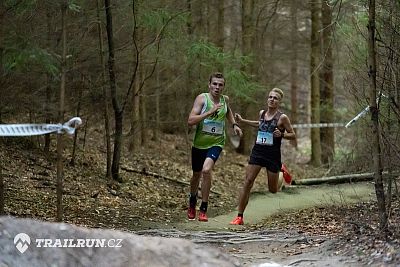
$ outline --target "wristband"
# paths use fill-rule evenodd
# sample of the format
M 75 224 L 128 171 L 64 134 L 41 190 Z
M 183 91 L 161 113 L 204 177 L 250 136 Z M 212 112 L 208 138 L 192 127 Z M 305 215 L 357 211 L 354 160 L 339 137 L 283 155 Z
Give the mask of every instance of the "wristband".
M 236 126 L 240 128 L 238 124 L 237 123 L 233 123 L 232 126 L 234 128 Z

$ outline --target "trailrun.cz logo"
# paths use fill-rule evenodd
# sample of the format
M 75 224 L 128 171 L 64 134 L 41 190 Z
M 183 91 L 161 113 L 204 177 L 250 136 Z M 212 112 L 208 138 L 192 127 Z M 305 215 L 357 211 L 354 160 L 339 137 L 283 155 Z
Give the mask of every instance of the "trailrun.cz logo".
M 51 239 L 45 238 L 36 238 L 32 245 L 38 248 L 122 248 L 122 239 L 112 239 L 90 238 L 69 238 L 63 239 L 55 238 Z M 28 249 L 31 244 L 31 240 L 30 236 L 24 233 L 18 233 L 14 238 L 14 244 L 19 252 L 22 254 Z

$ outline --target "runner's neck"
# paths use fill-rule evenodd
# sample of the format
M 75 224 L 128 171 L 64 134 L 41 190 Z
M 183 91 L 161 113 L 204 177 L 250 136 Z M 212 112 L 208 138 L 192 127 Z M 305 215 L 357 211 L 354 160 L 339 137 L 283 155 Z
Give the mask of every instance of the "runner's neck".
M 277 114 L 278 111 L 279 110 L 274 108 L 274 109 L 269 108 L 265 114 L 265 120 L 269 120 L 273 119 L 276 114 Z
M 220 96 L 213 96 L 210 92 L 209 94 L 210 100 L 215 104 L 219 104 L 220 102 Z

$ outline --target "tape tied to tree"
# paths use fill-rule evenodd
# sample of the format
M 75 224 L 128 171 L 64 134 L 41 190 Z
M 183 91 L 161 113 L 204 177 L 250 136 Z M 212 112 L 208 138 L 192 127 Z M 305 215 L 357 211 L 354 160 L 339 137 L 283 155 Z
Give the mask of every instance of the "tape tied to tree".
M 63 124 L 6 124 L 0 125 L 0 136 L 27 136 L 42 135 L 46 134 L 53 133 L 61 134 L 66 133 L 70 135 L 74 134 L 76 129 L 82 124 L 82 120 L 78 117 L 75 117 Z

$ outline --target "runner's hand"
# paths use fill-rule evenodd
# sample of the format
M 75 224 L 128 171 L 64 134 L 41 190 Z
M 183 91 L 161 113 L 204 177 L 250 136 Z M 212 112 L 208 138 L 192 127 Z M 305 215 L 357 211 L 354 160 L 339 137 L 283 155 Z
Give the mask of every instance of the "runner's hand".
M 210 115 L 213 115 L 219 111 L 219 110 L 222 106 L 222 104 L 220 103 L 216 104 L 214 104 L 212 108 L 211 108 L 209 112 L 210 112 Z
M 242 131 L 239 126 L 235 127 L 234 126 L 234 131 L 235 135 L 239 135 L 241 138 L 243 134 Z
M 236 113 L 235 114 L 235 119 L 238 123 L 239 122 L 243 121 L 243 119 L 240 114 Z

